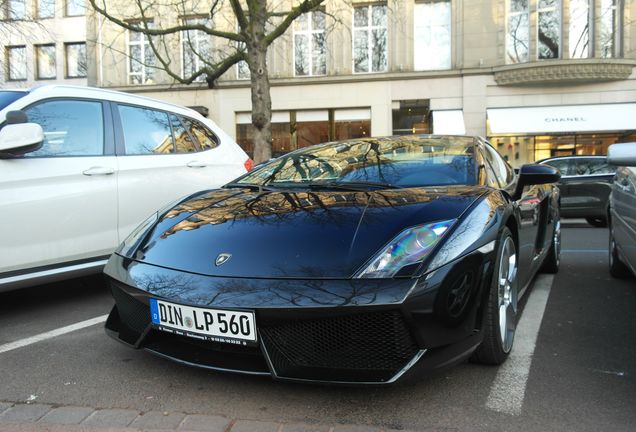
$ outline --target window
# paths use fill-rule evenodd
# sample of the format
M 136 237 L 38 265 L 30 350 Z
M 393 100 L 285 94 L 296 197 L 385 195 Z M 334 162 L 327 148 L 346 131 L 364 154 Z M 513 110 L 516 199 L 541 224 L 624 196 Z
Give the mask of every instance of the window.
M 102 106 L 101 102 L 66 100 L 53 100 L 41 103 L 25 110 L 30 121 L 38 124 L 43 127 L 45 139 L 42 148 L 34 152 L 28 153 L 26 157 L 59 156 L 94 156 L 103 154 L 104 143 Z
M 200 30 L 186 30 L 181 33 L 182 59 L 183 72 L 182 76 L 186 78 L 191 76 L 205 67 L 211 55 L 211 41 L 209 35 Z M 182 20 L 184 25 L 203 25 L 208 26 L 209 20 L 205 18 L 186 18 Z M 195 81 L 205 81 L 206 75 L 204 74 L 197 77 Z
M 353 68 L 355 73 L 376 72 L 381 72 L 386 71 L 388 66 L 387 47 L 388 43 L 387 26 L 387 9 L 386 5 L 366 5 L 354 7 L 353 30 Z
M 6 47 L 7 67 L 7 72 L 8 80 L 27 80 L 26 46 L 17 46 L 15 47 Z
M 55 0 L 37 0 L 37 17 L 41 19 L 46 18 L 53 18 L 55 15 Z
M 488 162 L 491 166 L 498 181 L 501 187 L 504 187 L 513 181 L 513 173 L 509 166 L 498 153 L 496 150 L 489 145 L 485 145 L 486 153 L 485 151 L 485 156 Z
M 560 0 L 538 0 L 538 7 L 537 11 L 538 19 L 537 35 L 538 43 L 538 59 L 555 59 L 560 57 L 560 41 L 561 27 Z
M 326 18 L 324 11 L 314 11 L 302 15 L 297 18 L 294 23 L 294 71 L 296 76 L 322 75 L 326 75 L 326 40 L 325 36 Z
M 431 125 L 429 121 L 430 116 L 430 112 L 429 108 L 430 100 L 403 100 L 399 102 L 399 108 L 392 110 L 393 135 L 428 134 L 432 132 Z
M 565 159 L 556 159 L 545 162 L 545 164 L 553 167 L 559 170 L 560 174 L 563 176 L 568 176 L 574 174 L 571 164 L 571 158 L 567 158 Z
M 36 45 L 35 48 L 37 67 L 37 79 L 54 79 L 56 76 L 56 46 L 52 44 L 46 45 Z
M 618 57 L 620 54 L 619 49 L 620 45 L 619 40 L 620 34 L 618 30 L 621 21 L 620 6 L 621 5 L 620 0 L 601 0 L 600 21 L 600 57 L 605 58 L 609 58 Z
M 609 175 L 614 174 L 616 170 L 608 165 L 605 159 L 593 158 L 587 159 L 586 157 L 581 159 L 577 159 L 574 161 L 575 165 L 574 174 L 577 175 Z
M 198 148 L 193 139 L 176 115 L 172 114 L 170 117 L 170 121 L 172 126 L 173 136 L 176 148 L 176 153 L 190 153 L 197 152 Z
M 590 35 L 590 0 L 570 0 L 569 7 L 569 14 L 570 18 L 569 23 L 569 58 L 586 58 L 590 56 L 590 49 L 589 45 Z
M 415 4 L 414 21 L 414 66 L 415 70 L 430 70 L 451 69 L 451 4 L 450 0 L 435 0 Z
M 66 16 L 78 16 L 85 15 L 86 9 L 85 0 L 66 0 Z
M 202 124 L 199 121 L 187 118 L 182 118 L 182 121 L 186 129 L 192 137 L 200 150 L 205 151 L 217 147 L 219 143 L 219 141 L 215 134 Z
M 128 31 L 128 75 L 130 84 L 152 84 L 155 73 L 155 55 L 150 45 L 148 36 L 140 32 Z M 149 28 L 153 27 L 152 23 L 147 23 Z
M 506 49 L 506 63 L 520 63 L 527 62 L 529 57 L 529 15 L 528 0 L 507 0 L 507 10 Z
M 168 117 L 166 113 L 154 110 L 136 107 L 120 105 L 119 110 L 124 136 L 126 155 L 168 154 L 174 153 L 174 145 L 171 127 Z
M 8 0 L 4 3 L 5 11 L 5 16 L 10 20 L 22 20 L 26 18 L 26 0 Z
M 69 78 L 78 78 L 87 76 L 86 43 L 65 43 L 66 67 L 66 76 Z

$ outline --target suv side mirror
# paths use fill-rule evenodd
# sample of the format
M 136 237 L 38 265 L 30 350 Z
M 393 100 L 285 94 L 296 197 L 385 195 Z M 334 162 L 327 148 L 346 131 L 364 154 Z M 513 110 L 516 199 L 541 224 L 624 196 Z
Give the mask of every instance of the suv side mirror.
M 33 123 L 20 123 L 16 124 L 6 124 L 0 131 L 0 158 L 9 158 L 23 155 L 30 152 L 38 150 L 42 146 L 44 139 L 44 133 L 42 128 L 39 124 Z
M 609 146 L 607 160 L 609 164 L 619 166 L 636 166 L 636 143 L 624 143 L 620 144 L 614 144 Z
M 519 175 L 516 188 L 513 197 L 514 201 L 520 199 L 525 186 L 553 183 L 557 182 L 561 177 L 560 172 L 555 168 L 548 165 L 538 164 L 528 164 L 522 166 L 519 171 Z

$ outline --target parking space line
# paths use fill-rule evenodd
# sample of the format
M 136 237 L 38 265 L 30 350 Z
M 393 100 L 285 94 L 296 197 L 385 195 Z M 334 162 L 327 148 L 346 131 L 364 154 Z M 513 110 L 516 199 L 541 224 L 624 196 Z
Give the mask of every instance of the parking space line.
M 522 409 L 530 368 L 538 334 L 553 281 L 554 275 L 539 275 L 535 281 L 521 318 L 518 324 L 513 347 L 509 357 L 505 363 L 501 365 L 491 387 L 485 406 L 489 409 L 511 415 L 519 415 Z
M 103 315 L 97 317 L 59 328 L 30 337 L 22 339 L 2 345 L 0 345 L 0 354 L 20 348 L 42 341 L 75 331 L 98 324 L 105 322 L 108 315 Z

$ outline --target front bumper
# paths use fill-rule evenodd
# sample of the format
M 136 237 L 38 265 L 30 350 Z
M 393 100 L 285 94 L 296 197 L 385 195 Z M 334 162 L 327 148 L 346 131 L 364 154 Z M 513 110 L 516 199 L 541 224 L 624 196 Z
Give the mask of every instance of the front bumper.
M 107 333 L 121 342 L 185 364 L 211 369 L 272 376 L 279 379 L 339 383 L 374 384 L 392 383 L 408 372 L 438 369 L 464 360 L 479 344 L 484 286 L 489 283 L 490 257 L 476 252 L 419 279 L 371 280 L 251 280 L 211 277 L 180 272 L 137 262 L 113 254 L 106 268 L 116 304 L 106 322 Z M 255 346 L 234 345 L 200 340 L 159 331 L 150 324 L 149 298 L 162 298 L 177 303 L 218 308 L 243 308 L 255 311 L 259 343 Z

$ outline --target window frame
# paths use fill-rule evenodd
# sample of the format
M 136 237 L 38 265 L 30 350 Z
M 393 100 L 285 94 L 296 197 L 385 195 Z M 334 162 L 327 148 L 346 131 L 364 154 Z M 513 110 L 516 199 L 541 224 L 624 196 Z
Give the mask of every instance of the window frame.
M 23 4 L 23 15 L 14 17 L 12 14 L 14 10 L 11 6 L 14 1 L 10 0 L 7 0 L 4 5 L 4 15 L 7 21 L 19 21 L 27 19 L 28 4 L 28 0 L 20 0 L 19 2 Z
M 38 44 L 34 45 L 35 74 L 35 79 L 39 81 L 49 80 L 53 80 L 57 79 L 57 45 L 54 43 L 47 43 L 45 44 Z M 44 48 L 53 48 L 53 58 L 54 62 L 53 69 L 53 76 L 45 77 L 41 77 L 40 64 L 40 57 L 42 54 L 40 50 Z
M 71 46 L 84 46 L 84 51 L 86 63 L 86 68 L 88 69 L 88 65 L 86 48 L 86 42 L 64 42 L 64 54 L 65 68 L 64 72 L 65 74 L 65 78 L 69 79 L 86 78 L 88 70 L 87 69 L 85 75 L 70 75 L 69 70 L 69 61 L 68 52 L 69 54 L 68 48 Z
M 36 0 L 34 4 L 36 15 L 37 19 L 51 19 L 55 18 L 56 14 L 56 0 L 50 0 L 53 6 L 53 8 L 52 15 L 48 16 L 42 16 L 41 13 L 41 4 L 42 0 Z
M 146 54 L 146 49 L 149 49 L 152 53 L 153 58 L 156 58 L 155 54 L 150 44 L 150 37 L 141 31 L 126 30 L 126 51 L 127 81 L 128 85 L 150 85 L 154 84 L 154 72 L 155 67 L 146 64 L 145 60 Z M 131 55 L 131 46 L 140 46 L 140 51 L 141 61 L 133 59 Z M 141 67 L 141 73 L 131 72 L 133 61 L 135 61 L 139 63 Z M 131 41 L 131 35 L 136 32 L 140 37 L 140 41 Z M 140 76 L 140 83 L 136 83 L 132 82 L 132 76 Z M 153 24 L 153 20 L 149 20 L 145 24 L 150 28 Z M 132 21 L 132 23 L 142 24 L 142 21 Z M 153 83 L 147 83 L 148 78 L 149 79 L 153 80 Z M 147 69 L 154 70 L 149 75 Z
M 191 45 L 197 45 L 194 50 L 195 56 L 194 60 L 196 65 L 193 69 L 193 73 L 201 69 L 204 62 L 199 55 L 200 51 L 200 42 L 207 37 L 210 50 L 211 52 L 213 48 L 212 46 L 213 40 L 210 35 L 200 30 L 184 30 L 179 32 L 179 42 L 181 62 L 181 75 L 183 78 L 187 78 L 185 74 L 185 64 L 186 44 Z M 205 21 L 210 21 L 207 16 L 197 15 L 187 15 L 179 17 L 179 21 L 184 25 L 188 25 L 190 20 Z M 201 75 L 193 82 L 205 82 L 206 78 L 206 75 Z M 195 32 L 195 38 L 186 38 L 186 33 L 189 31 Z
M 72 0 L 64 0 L 64 16 L 67 17 L 76 17 L 85 16 L 86 14 L 87 7 L 86 5 L 86 1 L 82 2 L 84 3 L 84 13 L 76 14 L 70 14 L 69 11 L 69 4 L 70 4 Z
M 531 42 L 532 44 L 531 35 L 531 10 L 531 2 L 528 0 L 528 7 L 523 11 L 512 11 L 512 0 L 506 0 L 505 7 L 505 31 L 504 46 L 505 64 L 521 64 L 530 62 Z M 513 16 L 520 16 L 522 15 L 526 15 L 528 24 L 527 37 L 527 50 L 525 54 L 525 59 L 521 59 L 516 62 L 509 61 L 508 50 L 508 37 L 510 29 L 510 18 Z
M 389 53 L 389 11 L 386 2 L 374 2 L 372 3 L 353 4 L 351 16 L 352 22 L 351 32 L 352 38 L 351 52 L 352 54 L 352 74 L 359 74 L 385 73 L 389 71 Z M 386 52 L 386 69 L 379 71 L 373 71 L 373 43 L 372 35 L 374 30 L 378 30 L 380 29 L 385 29 L 386 33 L 387 43 L 385 48 Z M 362 29 L 367 31 L 367 48 L 368 70 L 364 71 L 356 71 L 355 60 L 355 32 Z M 373 26 L 373 17 L 372 15 L 374 6 L 384 6 L 386 9 L 386 26 Z M 355 10 L 359 8 L 367 8 L 368 12 L 368 18 L 367 25 L 363 27 L 357 27 L 355 24 Z
M 327 15 L 323 9 L 317 9 L 303 14 L 307 16 L 307 30 L 297 30 L 295 26 L 296 22 L 294 22 L 292 35 L 293 53 L 293 71 L 294 77 L 326 76 L 328 74 L 327 55 L 327 40 L 326 25 Z M 303 75 L 297 74 L 296 67 L 296 63 L 297 59 L 296 54 L 296 35 L 307 35 L 308 43 L 308 73 Z M 314 73 L 314 61 L 313 57 L 314 47 L 314 41 L 313 37 L 317 34 L 322 34 L 324 38 L 325 44 L 324 60 L 325 64 L 325 73 Z M 316 30 L 313 26 L 313 18 L 315 13 L 320 13 L 324 15 L 325 24 L 325 28 Z
M 549 7 L 540 8 L 540 4 L 542 0 L 536 0 L 535 6 L 536 16 L 536 22 L 535 45 L 536 50 L 535 59 L 536 61 L 555 60 L 563 59 L 563 36 L 564 32 L 563 21 L 564 4 L 563 0 L 554 0 L 557 4 L 553 7 Z M 558 16 L 558 52 L 556 57 L 552 57 L 540 58 L 540 48 L 539 33 L 540 29 L 539 16 L 543 13 L 548 13 L 553 10 Z
M 11 82 L 19 82 L 28 80 L 29 73 L 27 51 L 27 45 L 6 45 L 5 48 L 5 59 L 6 69 L 5 71 L 6 81 Z M 10 55 L 12 49 L 24 49 L 24 77 L 18 78 L 12 78 L 11 75 L 11 53 Z

